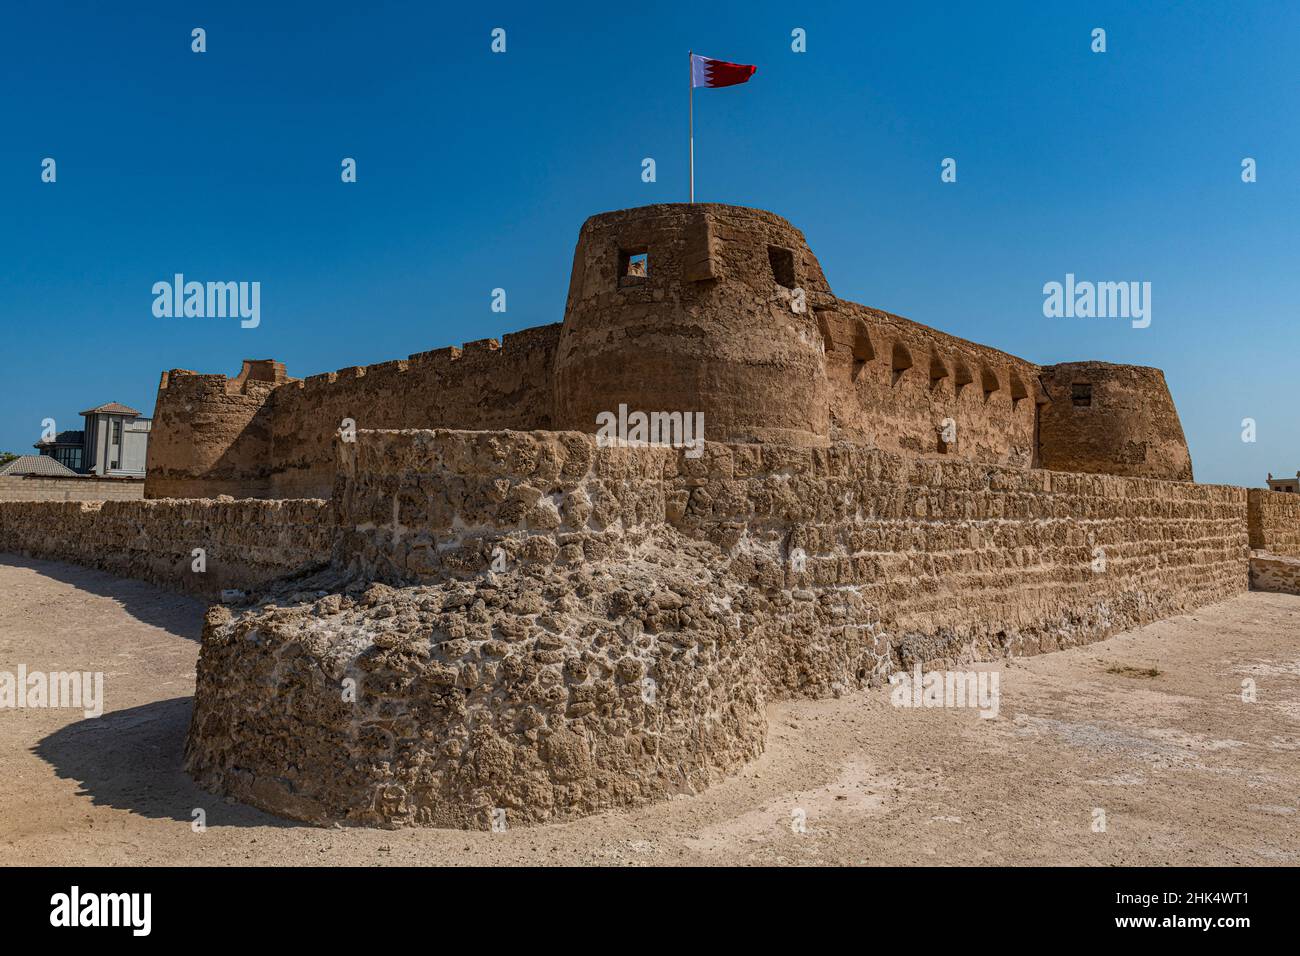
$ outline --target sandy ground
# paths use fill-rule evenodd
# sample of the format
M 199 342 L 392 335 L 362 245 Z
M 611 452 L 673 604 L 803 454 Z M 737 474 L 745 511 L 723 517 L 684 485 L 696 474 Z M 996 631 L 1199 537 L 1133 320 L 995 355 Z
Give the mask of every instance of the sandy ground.
M 771 707 L 768 752 L 738 776 L 708 791 L 635 812 L 607 814 L 568 824 L 487 832 L 322 829 L 292 824 L 201 791 L 179 769 L 189 716 L 203 606 L 149 585 L 63 564 L 0 555 L 0 671 L 104 671 L 106 713 L 92 720 L 73 710 L 0 709 L 0 864 L 302 864 L 307 865 L 464 864 L 1205 864 L 1300 864 L 1300 597 L 1255 592 L 1083 648 L 1000 664 L 1000 715 L 982 720 L 974 710 L 894 708 L 887 689 Z M 1242 702 L 1242 681 L 1256 682 L 1257 701 Z M 206 811 L 206 832 L 191 828 L 195 807 Z M 1105 832 L 1093 831 L 1098 810 L 1105 814 Z M 802 810 L 804 833 L 791 825 Z

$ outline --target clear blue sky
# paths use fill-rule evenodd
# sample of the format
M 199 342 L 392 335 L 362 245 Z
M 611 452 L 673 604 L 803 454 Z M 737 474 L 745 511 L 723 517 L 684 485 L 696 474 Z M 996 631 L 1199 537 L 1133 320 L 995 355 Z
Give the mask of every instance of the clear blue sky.
M 1298 208 L 1300 204 L 1300 83 L 1295 72 L 1300 3 L 907 4 L 671 3 L 504 4 L 184 2 L 67 3 L 10 4 L 0 36 L 0 311 L 7 349 L 0 395 L 0 449 L 28 452 L 45 416 L 75 429 L 81 408 L 116 399 L 151 413 L 160 370 L 175 367 L 234 374 L 244 357 L 275 357 L 302 376 L 561 320 L 576 230 L 592 212 L 686 198 L 686 50 L 759 65 L 749 85 L 696 94 L 697 199 L 767 207 L 802 227 L 838 294 L 1043 363 L 1091 358 L 1163 367 L 1180 410 L 1199 480 L 1253 485 L 1300 468 Z M 244 331 L 234 320 L 154 318 L 150 286 L 178 271 L 193 279 L 261 281 L 262 326 Z M 1045 319 L 1041 286 L 1070 272 L 1082 279 L 1151 281 L 1153 324 L 1141 331 L 1118 319 Z M 341 158 L 357 158 L 358 183 L 340 183 Z M 507 30 L 507 54 L 489 52 L 491 28 Z M 958 183 L 940 183 L 942 158 L 958 160 Z M 209 51 L 192 54 L 190 30 L 205 27 Z M 508 313 L 490 311 L 492 288 L 508 290 Z M 1106 28 L 1108 53 L 1090 52 L 1092 28 Z M 1242 418 L 1258 421 L 1258 443 L 1241 442 Z M 1240 181 L 1245 156 L 1258 160 L 1258 183 Z M 57 184 L 39 181 L 45 156 L 57 160 Z M 656 158 L 658 182 L 641 182 L 641 159 Z M 807 30 L 807 53 L 790 51 L 793 28 Z

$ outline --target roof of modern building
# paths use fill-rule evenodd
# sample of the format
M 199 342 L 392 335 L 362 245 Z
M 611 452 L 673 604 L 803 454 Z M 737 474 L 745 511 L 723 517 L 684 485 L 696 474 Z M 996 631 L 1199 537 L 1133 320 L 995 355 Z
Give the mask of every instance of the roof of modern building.
M 81 446 L 84 442 L 84 431 L 80 430 L 65 430 L 56 434 L 52 440 L 38 440 L 33 447 L 41 447 L 57 445 L 74 445 Z
M 10 476 L 39 475 L 53 477 L 76 477 L 77 473 L 63 465 L 52 457 L 43 455 L 23 455 L 0 467 L 0 476 Z
M 117 402 L 110 402 L 79 413 L 84 416 L 97 413 L 110 414 L 129 415 L 140 416 L 140 412 L 125 405 Z

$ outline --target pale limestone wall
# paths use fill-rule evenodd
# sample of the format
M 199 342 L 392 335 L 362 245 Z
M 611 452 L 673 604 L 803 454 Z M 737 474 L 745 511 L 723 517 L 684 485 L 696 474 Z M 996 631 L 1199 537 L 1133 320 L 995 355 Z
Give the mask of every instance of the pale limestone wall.
M 1262 489 L 1249 489 L 1249 535 L 1251 547 L 1275 555 L 1300 557 L 1300 494 L 1279 492 Z
M 1252 590 L 1279 592 L 1291 594 L 1300 594 L 1300 558 L 1278 555 L 1256 550 L 1251 552 L 1250 565 L 1250 583 Z
M 83 477 L 73 478 L 46 478 L 3 476 L 0 480 L 0 502 L 11 501 L 76 501 L 141 500 L 144 495 L 144 480 L 132 480 Z
M 168 499 L 160 500 L 85 502 L 0 502 L 0 551 L 69 562 L 145 580 L 181 591 L 215 598 L 223 588 L 250 588 L 328 563 L 335 534 L 329 504 L 318 500 L 265 501 L 261 500 Z M 193 548 L 206 550 L 206 571 L 198 574 L 192 570 Z

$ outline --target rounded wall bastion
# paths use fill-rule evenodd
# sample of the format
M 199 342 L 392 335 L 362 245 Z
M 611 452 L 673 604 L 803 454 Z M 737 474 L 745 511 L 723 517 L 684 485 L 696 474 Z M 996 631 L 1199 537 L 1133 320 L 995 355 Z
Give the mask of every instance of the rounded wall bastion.
M 1051 401 L 1042 408 L 1039 430 L 1040 467 L 1055 471 L 1095 473 L 1187 481 L 1193 480 L 1192 463 L 1178 414 L 1161 369 L 1089 361 L 1043 367 L 1041 379 Z
M 707 438 L 712 441 L 772 441 L 801 446 L 826 444 L 829 439 L 829 390 L 825 370 L 825 350 L 812 305 L 830 298 L 830 288 L 801 232 L 779 216 L 755 209 L 715 204 L 662 204 L 596 215 L 583 224 L 575 253 L 564 322 L 554 370 L 555 428 L 595 432 L 600 413 L 617 414 L 621 404 L 630 412 L 703 413 Z

